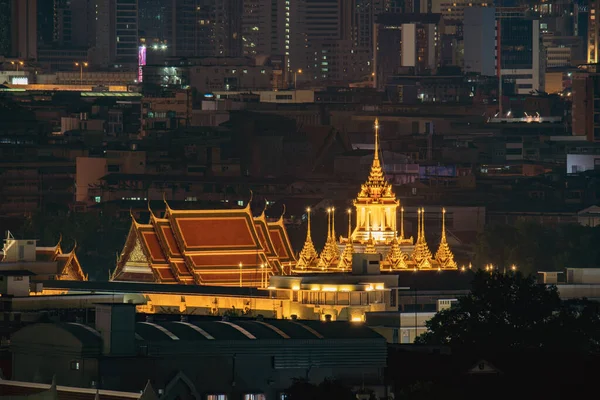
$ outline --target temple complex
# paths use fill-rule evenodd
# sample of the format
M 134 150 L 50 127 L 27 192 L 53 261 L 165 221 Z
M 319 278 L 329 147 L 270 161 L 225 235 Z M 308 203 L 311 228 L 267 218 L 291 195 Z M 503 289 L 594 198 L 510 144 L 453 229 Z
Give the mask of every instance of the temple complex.
M 283 221 L 283 214 L 277 221 L 268 221 L 263 211 L 259 217 L 253 217 L 250 208 L 250 201 L 243 209 L 213 210 L 173 210 L 165 200 L 166 210 L 162 217 L 156 216 L 150 209 L 150 220 L 146 224 L 138 222 L 132 215 L 132 224 L 124 247 L 111 278 L 114 281 L 126 281 L 228 286 L 266 287 L 270 276 L 276 274 L 284 274 L 289 271 L 296 261 Z
M 426 240 L 425 231 L 425 210 L 421 207 L 417 212 L 417 238 L 406 237 L 404 230 L 404 210 L 384 175 L 380 155 L 379 124 L 376 118 L 374 129 L 375 135 L 375 145 L 373 161 L 367 181 L 362 185 L 357 197 L 354 201 L 354 212 L 348 209 L 348 235 L 337 240 L 334 227 L 335 209 L 330 207 L 327 211 L 328 219 L 328 235 L 323 250 L 318 255 L 311 238 L 310 213 L 308 209 L 308 225 L 306 239 L 294 272 L 298 273 L 309 272 L 323 272 L 346 271 L 350 269 L 353 253 L 379 254 L 382 261 L 380 265 L 382 270 L 449 269 L 458 269 L 453 254 L 447 242 L 445 227 L 445 209 L 442 209 L 442 231 L 438 251 L 433 255 Z M 352 231 L 352 214 L 356 215 L 356 225 Z M 398 231 L 397 227 L 398 216 L 400 224 Z

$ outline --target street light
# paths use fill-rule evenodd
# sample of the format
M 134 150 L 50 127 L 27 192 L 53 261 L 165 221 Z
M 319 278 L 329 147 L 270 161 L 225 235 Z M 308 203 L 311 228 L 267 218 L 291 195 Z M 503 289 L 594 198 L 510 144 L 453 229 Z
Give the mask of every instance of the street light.
M 75 65 L 76 67 L 77 65 L 80 69 L 80 84 L 82 84 L 83 78 L 83 68 L 86 67 L 87 69 L 88 65 L 88 62 L 76 62 Z
M 298 69 L 298 70 L 294 72 L 294 89 L 298 88 L 297 87 L 297 74 L 301 74 L 303 73 L 302 69 Z
M 11 61 L 11 64 L 14 65 L 15 65 L 17 73 L 19 70 L 19 66 L 24 66 L 24 62 L 22 61 Z
M 265 268 L 265 264 L 263 263 L 261 263 L 261 283 L 262 287 L 266 287 L 267 286 L 266 283 Z
M 240 280 L 239 284 L 241 288 L 242 286 L 243 281 L 242 274 L 242 270 L 243 266 L 242 262 L 239 263 L 240 273 Z

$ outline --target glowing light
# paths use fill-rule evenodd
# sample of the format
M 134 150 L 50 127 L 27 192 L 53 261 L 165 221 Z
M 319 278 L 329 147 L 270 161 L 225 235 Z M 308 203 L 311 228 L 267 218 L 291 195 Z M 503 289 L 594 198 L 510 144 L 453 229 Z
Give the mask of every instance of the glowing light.
M 312 288 L 311 286 L 311 291 L 319 291 L 320 289 L 320 287 L 318 286 L 313 286 Z
M 293 291 L 298 291 L 300 290 L 300 286 L 298 285 L 293 285 L 292 288 Z
M 363 318 L 360 316 L 353 316 L 351 319 L 351 321 L 356 323 L 363 322 Z
M 372 285 L 370 285 L 364 290 L 369 291 L 373 291 L 374 289 Z
M 331 292 L 336 292 L 338 290 L 337 287 L 333 286 L 326 286 L 322 288 L 322 291 Z
M 375 288 L 378 290 L 384 290 L 384 284 L 377 284 Z

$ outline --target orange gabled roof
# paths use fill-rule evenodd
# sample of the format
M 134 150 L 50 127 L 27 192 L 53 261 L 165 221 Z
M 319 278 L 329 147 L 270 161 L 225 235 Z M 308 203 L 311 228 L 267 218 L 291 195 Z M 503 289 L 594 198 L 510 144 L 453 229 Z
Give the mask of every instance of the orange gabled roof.
M 261 244 L 265 252 L 268 257 L 277 257 L 276 251 L 270 235 L 268 225 L 264 213 L 258 217 L 254 218 L 254 225 L 258 235 Z
M 282 217 L 277 222 L 268 223 L 270 237 L 273 244 L 278 257 L 280 262 L 284 263 L 296 261 L 292 247 Z
M 251 253 L 253 252 L 239 253 L 212 253 L 204 252 L 186 256 L 186 258 L 192 266 L 202 274 L 206 271 L 214 270 L 230 269 L 239 273 L 240 263 L 242 264 L 242 270 L 251 269 L 256 270 L 261 268 L 261 265 L 268 265 L 268 261 L 264 252 Z
M 177 280 L 170 267 L 168 264 L 153 264 L 152 267 L 153 269 L 160 279 L 161 283 L 177 283 Z
M 147 250 L 147 255 L 149 255 L 151 259 L 151 263 L 167 264 L 167 258 L 159 241 L 159 239 L 152 225 L 143 225 L 139 224 L 138 227 L 138 233 Z
M 117 280 L 156 281 L 156 272 L 151 268 L 152 262 L 152 256 L 147 239 L 142 236 L 142 231 L 147 232 L 153 231 L 152 225 L 139 224 L 132 216 L 132 224 L 115 270 L 112 275 L 112 280 Z M 125 266 L 132 252 L 138 243 L 143 256 L 146 260 L 142 262 L 147 265 L 149 272 L 144 272 L 139 271 L 133 272 L 125 271 Z M 160 255 L 154 247 L 154 257 L 162 258 L 166 261 L 164 254 Z M 152 238 L 148 241 L 152 242 Z
M 173 210 L 168 208 L 166 213 L 175 238 L 181 251 L 185 254 L 198 251 L 241 251 L 245 250 L 262 251 L 262 246 L 255 228 L 253 218 L 248 207 L 243 209 L 227 210 Z
M 169 257 L 169 259 L 174 257 L 179 258 L 183 255 L 174 236 L 170 223 L 168 219 L 158 218 L 151 214 L 151 223 L 154 227 L 154 229 L 158 236 L 160 242 L 165 254 Z
M 56 260 L 58 263 L 58 280 L 76 280 L 83 281 L 87 280 L 87 279 L 82 269 L 76 254 L 75 251 L 76 246 L 74 246 L 72 250 L 68 253 L 61 253 L 56 256 Z

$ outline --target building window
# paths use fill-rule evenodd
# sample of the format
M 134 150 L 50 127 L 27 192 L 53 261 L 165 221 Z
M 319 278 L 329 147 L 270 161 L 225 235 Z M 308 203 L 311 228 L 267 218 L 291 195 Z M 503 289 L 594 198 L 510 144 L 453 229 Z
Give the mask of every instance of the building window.
M 14 278 L 13 276 L 13 281 L 23 281 L 23 276 L 15 276 Z
M 238 206 L 243 207 L 244 205 L 244 201 L 242 200 L 240 200 L 237 202 Z
M 246 400 L 266 400 L 266 398 L 264 394 L 245 394 L 243 399 Z
M 70 362 L 70 369 L 73 370 L 80 370 L 80 368 L 81 366 L 79 361 L 75 360 Z
M 210 394 L 212 395 L 207 395 L 206 400 L 227 400 L 227 395 L 223 394 Z
M 101 201 L 101 196 L 96 196 L 95 195 L 94 200 L 96 203 L 100 203 Z

